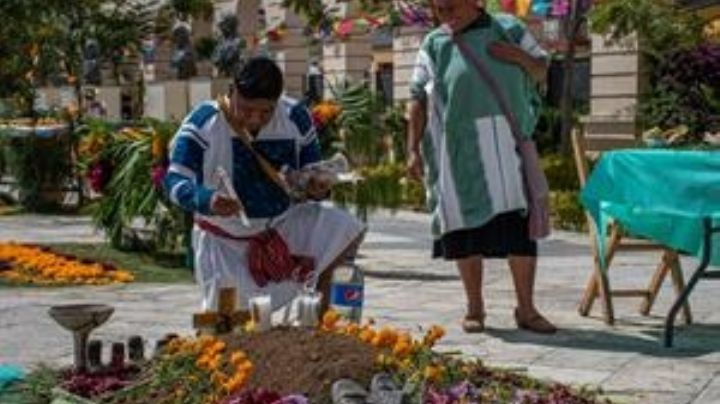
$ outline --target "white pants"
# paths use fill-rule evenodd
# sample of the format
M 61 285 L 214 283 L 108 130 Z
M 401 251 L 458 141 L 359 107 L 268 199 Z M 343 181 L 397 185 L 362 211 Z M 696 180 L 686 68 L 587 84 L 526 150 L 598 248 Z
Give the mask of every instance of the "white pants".
M 280 308 L 292 300 L 305 285 L 289 280 L 278 283 L 271 282 L 262 288 L 257 286 L 248 269 L 247 252 L 248 242 L 233 240 L 214 235 L 195 226 L 192 239 L 195 257 L 195 276 L 202 292 L 202 310 L 216 310 L 219 289 L 225 287 L 235 287 L 238 293 L 237 300 L 239 309 L 247 309 L 248 299 L 254 295 L 262 293 L 271 295 L 273 310 Z M 311 284 L 315 285 L 323 272 L 346 250 L 364 234 L 365 226 L 346 211 L 317 202 L 293 205 L 273 227 L 279 232 L 286 242 L 291 253 L 315 258 L 315 269 L 311 278 Z

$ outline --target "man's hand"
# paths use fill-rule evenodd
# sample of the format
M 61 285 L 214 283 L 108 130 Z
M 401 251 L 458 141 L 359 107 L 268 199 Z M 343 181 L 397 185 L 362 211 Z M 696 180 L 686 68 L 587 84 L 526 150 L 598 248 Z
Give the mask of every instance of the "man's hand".
M 328 174 L 322 173 L 317 173 L 310 176 L 308 180 L 307 186 L 305 192 L 308 198 L 316 200 L 326 199 L 332 187 L 332 180 Z
M 421 180 L 423 177 L 423 161 L 421 156 L 418 151 L 412 151 L 408 153 L 407 164 L 407 173 L 410 178 L 416 180 Z
M 543 59 L 538 59 L 529 54 L 524 50 L 516 45 L 501 41 L 496 41 L 488 45 L 488 53 L 494 58 L 504 62 L 515 64 L 525 70 L 536 82 L 541 83 L 546 80 L 547 65 Z
M 213 198 L 211 204 L 211 213 L 214 215 L 226 217 L 236 215 L 240 213 L 241 206 L 239 202 L 235 199 L 221 194 L 216 194 Z

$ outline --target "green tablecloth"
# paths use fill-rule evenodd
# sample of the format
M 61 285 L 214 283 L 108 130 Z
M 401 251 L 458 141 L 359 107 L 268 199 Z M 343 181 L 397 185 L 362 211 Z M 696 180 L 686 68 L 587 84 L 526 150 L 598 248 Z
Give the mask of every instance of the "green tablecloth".
M 714 226 L 720 225 L 720 151 L 641 150 L 629 149 L 604 153 L 592 172 L 581 194 L 581 201 L 598 225 L 600 246 L 602 251 L 608 220 L 618 220 L 630 234 L 650 239 L 682 252 L 700 256 L 702 252 L 703 231 L 702 222 L 703 217 L 712 217 Z M 714 234 L 712 241 L 711 265 L 720 265 L 720 234 Z

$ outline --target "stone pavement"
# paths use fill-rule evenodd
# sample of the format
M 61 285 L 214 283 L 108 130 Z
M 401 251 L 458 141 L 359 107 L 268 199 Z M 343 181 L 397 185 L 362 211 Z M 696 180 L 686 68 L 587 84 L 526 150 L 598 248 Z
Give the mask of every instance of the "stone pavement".
M 716 299 L 719 283 L 700 282 L 691 300 L 696 324 L 676 330 L 676 348 L 666 349 L 660 346 L 663 318 L 674 296 L 669 284 L 665 285 L 650 317 L 642 317 L 636 312 L 640 302 L 633 299 L 615 299 L 618 321 L 613 328 L 601 322 L 598 305 L 589 319 L 578 316 L 576 307 L 589 273 L 591 259 L 586 238 L 579 234 L 559 232 L 542 244 L 536 296 L 539 307 L 562 329 L 554 336 L 540 336 L 517 330 L 512 319 L 514 300 L 511 279 L 503 261 L 489 261 L 484 273 L 488 331 L 478 336 L 461 333 L 458 322 L 463 313 L 464 299 L 457 272 L 451 264 L 429 259 L 429 222 L 425 215 L 403 212 L 396 215 L 381 213 L 371 216 L 369 233 L 359 258 L 368 273 L 365 314 L 380 322 L 410 328 L 440 323 L 449 331 L 440 348 L 481 358 L 490 364 L 526 371 L 533 376 L 580 385 L 600 386 L 608 395 L 622 402 L 660 403 L 720 403 L 720 300 Z M 139 333 L 154 340 L 169 332 L 190 333 L 190 314 L 198 307 L 199 299 L 194 285 L 183 284 L 169 285 L 133 284 L 120 286 L 51 289 L 29 288 L 0 289 L 0 362 L 28 365 L 42 361 L 53 363 L 71 363 L 71 335 L 53 323 L 45 313 L 50 305 L 83 302 L 109 303 L 117 309 L 111 320 L 93 335 L 107 341 L 124 340 L 129 335 Z M 0 218 L 0 240 L 47 241 L 99 241 L 86 219 L 70 217 L 12 216 Z M 648 281 L 656 261 L 653 255 L 634 253 L 619 257 L 611 279 L 616 286 L 640 287 Z M 686 274 L 694 268 L 695 260 L 684 260 Z

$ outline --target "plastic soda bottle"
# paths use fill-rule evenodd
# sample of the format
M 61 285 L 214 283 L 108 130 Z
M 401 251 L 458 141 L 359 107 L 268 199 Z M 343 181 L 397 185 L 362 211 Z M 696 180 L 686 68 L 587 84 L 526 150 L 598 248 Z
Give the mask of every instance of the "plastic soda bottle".
M 362 316 L 362 310 L 364 299 L 364 275 L 362 269 L 352 261 L 347 261 L 335 269 L 332 280 L 331 287 L 330 307 L 336 311 L 349 321 L 359 323 Z

